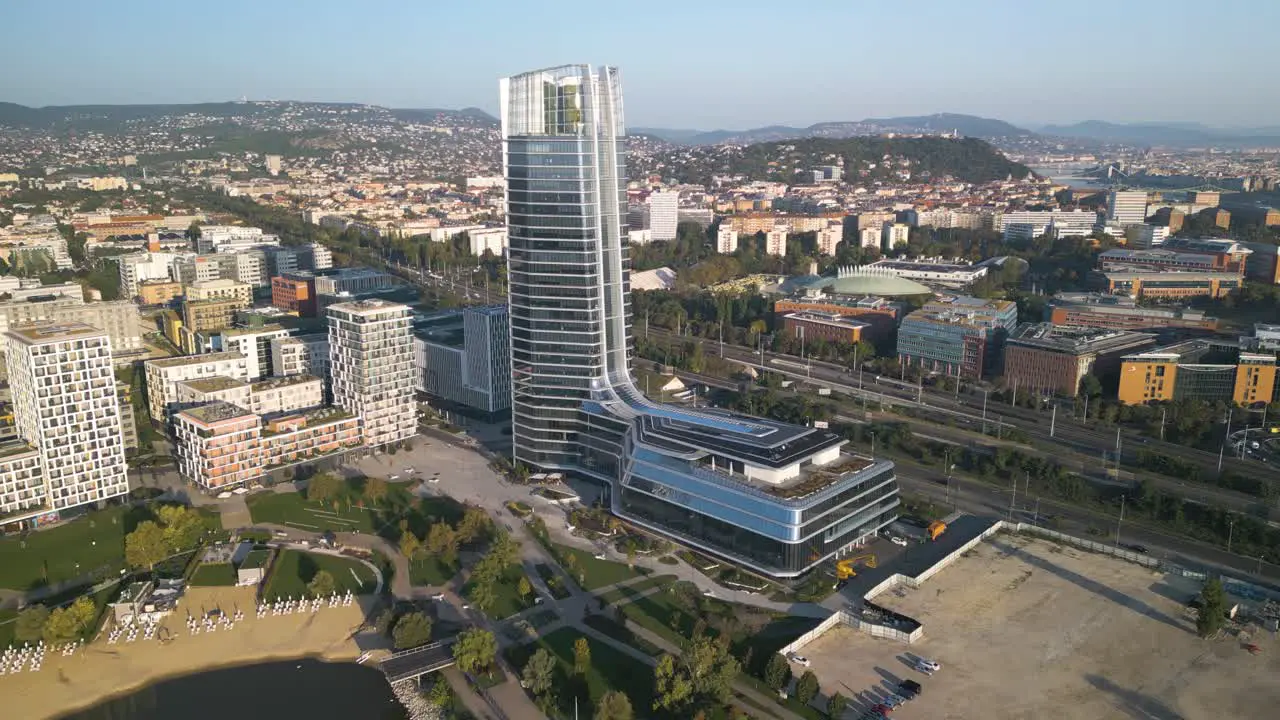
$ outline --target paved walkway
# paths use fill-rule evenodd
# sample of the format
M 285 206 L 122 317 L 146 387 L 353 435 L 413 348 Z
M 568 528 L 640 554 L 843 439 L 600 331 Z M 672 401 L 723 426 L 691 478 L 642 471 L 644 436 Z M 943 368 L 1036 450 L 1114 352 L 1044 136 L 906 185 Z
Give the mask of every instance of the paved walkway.
M 451 666 L 440 671 L 441 675 L 449 684 L 469 713 L 479 720 L 498 720 L 496 716 L 482 698 L 478 696 L 465 677 L 463 673 L 455 667 Z

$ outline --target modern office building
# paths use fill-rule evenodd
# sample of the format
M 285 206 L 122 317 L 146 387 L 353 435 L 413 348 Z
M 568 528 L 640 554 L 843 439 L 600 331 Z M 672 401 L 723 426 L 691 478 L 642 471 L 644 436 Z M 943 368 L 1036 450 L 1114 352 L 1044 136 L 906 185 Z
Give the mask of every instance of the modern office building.
M 691 410 L 652 403 L 635 387 L 630 373 L 631 319 L 628 279 L 630 264 L 624 237 L 626 169 L 620 82 L 616 69 L 573 65 L 527 73 L 501 81 L 500 101 L 508 226 L 514 459 L 537 469 L 605 483 L 612 512 L 634 523 L 771 576 L 794 577 L 858 545 L 894 520 L 899 502 L 893 463 L 843 454 L 843 439 L 824 429 L 794 426 L 710 410 Z
M 811 288 L 787 298 L 777 300 L 774 305 L 775 318 L 793 312 L 816 312 L 833 314 L 846 318 L 852 318 L 864 324 L 860 339 L 876 342 L 891 336 L 905 313 L 905 305 L 882 297 L 830 294 L 816 288 Z
M 19 438 L 35 449 L 39 459 L 44 494 L 40 506 L 44 511 L 61 510 L 125 495 L 129 490 L 119 404 L 109 334 L 99 329 L 80 323 L 45 323 L 17 326 L 8 330 L 8 365 L 16 430 Z M 35 510 L 35 504 L 23 509 Z
M 263 233 L 262 228 L 239 226 L 224 226 L 206 225 L 201 227 L 200 237 L 196 240 L 194 249 L 200 253 L 215 253 L 254 248 L 265 245 L 279 245 L 278 236 Z
M 1245 272 L 1248 279 L 1271 285 L 1280 285 L 1280 246 L 1271 243 L 1255 242 L 1241 244 L 1252 251 L 1246 262 Z
M 1164 225 L 1144 224 L 1133 226 L 1133 234 L 1131 245 L 1137 249 L 1155 249 L 1164 245 L 1170 234 L 1169 227 Z
M 898 328 L 897 353 L 900 361 L 949 376 L 977 380 L 996 369 L 1005 337 L 1017 325 L 1017 305 L 1011 301 L 948 296 L 928 302 L 920 309 L 908 314 Z
M 414 395 L 415 385 L 410 310 L 407 306 L 379 300 L 366 300 L 330 306 L 327 310 L 329 332 L 331 385 L 334 404 L 359 417 L 365 446 L 375 447 L 408 439 L 417 433 L 417 409 Z
M 317 311 L 316 300 L 315 277 L 310 271 L 287 271 L 271 279 L 272 305 L 286 311 L 296 313 L 302 317 L 315 317 Z
M 1134 298 L 1181 300 L 1196 297 L 1221 298 L 1240 288 L 1244 282 L 1237 272 L 1153 271 L 1106 271 L 1093 274 L 1092 284 L 1104 293 Z
M 1210 244 L 1206 241 L 1195 241 L 1195 245 L 1176 239 L 1165 242 L 1160 249 L 1139 249 L 1115 248 L 1100 253 L 1098 259 L 1098 269 L 1105 271 L 1130 271 L 1137 270 L 1156 271 L 1233 272 L 1240 276 L 1244 275 L 1247 258 L 1252 252 L 1239 243 L 1228 241 L 1226 245 Z M 1188 251 L 1192 247 L 1196 251 Z
M 397 283 L 394 277 L 384 272 L 370 268 L 352 267 L 315 272 L 314 287 L 317 295 L 356 295 L 393 288 Z
M 1032 394 L 1049 393 L 1064 397 L 1076 397 L 1083 376 L 1091 374 L 1101 380 L 1113 378 L 1120 370 L 1120 357 L 1155 344 L 1155 335 L 1120 330 L 1062 327 L 1047 323 L 1022 323 L 1006 338 L 1002 368 L 1005 386 L 1018 388 Z
M 511 401 L 511 375 L 509 365 L 506 361 L 510 354 L 508 308 L 504 305 L 441 312 L 414 325 L 415 373 L 419 389 L 430 396 L 493 418 L 509 410 Z
M 1123 357 L 1118 395 L 1120 402 L 1127 404 L 1143 404 L 1151 402 L 1181 400 L 1199 400 L 1249 406 L 1271 403 L 1276 400 L 1277 355 L 1273 352 L 1257 352 L 1243 348 L 1240 343 L 1217 339 L 1197 339 Z
M 677 232 L 679 205 L 679 193 L 675 191 L 654 192 L 648 197 L 649 215 L 649 227 L 654 241 L 674 241 L 677 236 Z
M 1147 209 L 1148 197 L 1146 191 L 1123 191 L 1117 190 L 1110 193 L 1108 197 L 1107 216 L 1109 220 L 1122 226 L 1141 224 L 1145 222 L 1147 215 Z

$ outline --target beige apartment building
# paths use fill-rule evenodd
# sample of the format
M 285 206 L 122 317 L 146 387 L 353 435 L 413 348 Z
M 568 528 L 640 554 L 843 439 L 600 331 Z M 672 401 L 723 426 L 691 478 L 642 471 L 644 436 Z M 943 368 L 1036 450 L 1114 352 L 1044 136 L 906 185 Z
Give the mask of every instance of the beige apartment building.
M 232 300 L 240 300 L 247 306 L 253 304 L 252 285 L 230 279 L 215 279 L 192 283 L 186 290 L 186 295 L 189 301 Z
M 181 283 L 167 280 L 149 280 L 138 283 L 138 297 L 141 305 L 164 305 L 179 297 L 183 296 L 183 287 Z

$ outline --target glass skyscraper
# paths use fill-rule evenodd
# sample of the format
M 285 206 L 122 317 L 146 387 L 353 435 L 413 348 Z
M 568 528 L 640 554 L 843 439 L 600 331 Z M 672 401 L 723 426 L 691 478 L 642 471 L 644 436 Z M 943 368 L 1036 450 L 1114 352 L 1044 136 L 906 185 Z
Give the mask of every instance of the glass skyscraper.
M 625 141 L 619 73 L 614 68 L 572 65 L 526 73 L 500 81 L 500 105 L 507 186 L 508 258 L 514 459 L 539 469 L 560 471 L 605 483 L 614 513 L 687 544 L 774 576 L 796 576 L 828 558 L 845 552 L 896 518 L 897 488 L 892 463 L 842 453 L 843 439 L 829 431 L 706 410 L 654 404 L 636 389 L 629 371 L 632 348 L 627 235 L 624 231 L 626 202 Z

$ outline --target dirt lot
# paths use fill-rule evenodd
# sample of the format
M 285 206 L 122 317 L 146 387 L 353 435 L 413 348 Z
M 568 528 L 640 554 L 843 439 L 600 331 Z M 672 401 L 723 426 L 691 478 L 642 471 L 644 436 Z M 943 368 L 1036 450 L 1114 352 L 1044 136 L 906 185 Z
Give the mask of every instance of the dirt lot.
M 880 596 L 877 602 L 924 623 L 923 639 L 909 646 L 843 628 L 834 629 L 800 651 L 809 658 L 826 694 L 837 691 L 866 703 L 877 699 L 886 684 L 913 677 L 924 686 L 924 694 L 894 714 L 898 720 L 1004 718 L 1195 720 L 1202 718 L 1280 718 L 1280 639 L 1255 627 L 1251 641 L 1263 648 L 1259 656 L 1250 655 L 1235 636 L 1205 642 L 1194 635 L 1193 621 L 1182 614 L 1183 602 L 1198 592 L 1198 584 L 1179 577 L 1167 576 L 1128 563 L 1029 538 L 1002 535 L 982 544 L 916 590 L 902 590 Z M 907 666 L 915 654 L 942 662 L 942 670 L 929 679 Z

